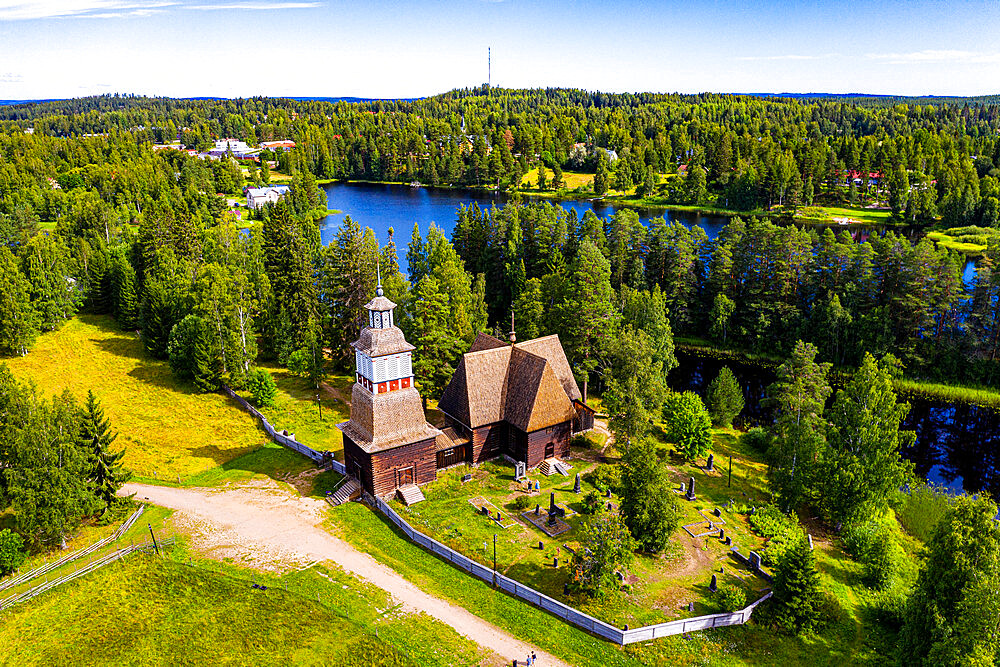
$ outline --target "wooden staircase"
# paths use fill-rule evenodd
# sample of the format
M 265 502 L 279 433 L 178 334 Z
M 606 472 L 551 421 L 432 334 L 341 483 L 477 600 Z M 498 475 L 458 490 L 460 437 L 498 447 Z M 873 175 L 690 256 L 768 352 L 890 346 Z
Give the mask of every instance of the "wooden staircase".
M 357 480 L 352 477 L 348 477 L 344 483 L 338 488 L 336 492 L 326 497 L 327 502 L 335 507 L 346 502 L 356 499 L 360 494 L 360 486 Z
M 556 458 L 549 458 L 543 460 L 539 467 L 539 472 L 544 475 L 549 476 L 556 474 L 560 474 L 567 477 L 571 468 L 568 465 Z
M 419 487 L 414 484 L 409 484 L 397 488 L 396 493 L 399 498 L 405 505 L 409 506 L 424 500 L 426 499 Z

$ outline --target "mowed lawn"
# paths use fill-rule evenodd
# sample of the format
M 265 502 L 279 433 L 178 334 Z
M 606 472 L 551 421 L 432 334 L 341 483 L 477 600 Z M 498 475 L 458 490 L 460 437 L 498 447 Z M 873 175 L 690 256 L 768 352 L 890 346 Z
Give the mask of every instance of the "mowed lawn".
M 139 338 L 132 332 L 120 332 L 111 317 L 81 315 L 54 332 L 43 334 L 26 357 L 2 359 L 19 379 L 33 381 L 43 395 L 53 395 L 68 389 L 82 404 L 89 388 L 98 396 L 119 435 L 115 445 L 126 448 L 124 462 L 138 476 L 176 481 L 216 467 L 264 445 L 267 437 L 256 426 L 252 418 L 222 394 L 203 394 L 174 380 L 167 363 L 148 357 Z

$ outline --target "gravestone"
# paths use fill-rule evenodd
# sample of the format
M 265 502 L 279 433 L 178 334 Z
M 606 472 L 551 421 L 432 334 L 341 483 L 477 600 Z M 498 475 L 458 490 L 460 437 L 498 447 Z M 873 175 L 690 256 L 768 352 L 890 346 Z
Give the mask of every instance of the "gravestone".
M 557 568 L 558 568 L 559 564 L 559 560 L 558 557 L 554 557 L 553 560 L 553 566 Z
M 717 582 L 717 575 L 713 573 L 711 580 L 709 588 L 711 592 L 716 592 L 718 587 Z
M 461 481 L 464 483 L 469 481 L 473 478 L 471 474 L 466 474 L 462 476 Z
M 540 515 L 540 505 L 538 504 L 536 504 L 535 513 L 536 517 Z
M 499 510 L 498 510 L 496 514 L 496 518 L 498 521 L 502 521 L 502 516 Z
M 724 541 L 725 539 L 725 530 L 724 528 L 720 528 L 720 532 L 719 537 L 720 541 Z
M 725 542 L 726 545 L 728 546 L 732 544 L 732 540 L 731 536 L 727 536 Z
M 489 512 L 488 508 L 484 506 L 481 509 L 481 514 L 485 515 L 483 516 L 488 516 Z
M 518 481 L 525 477 L 526 471 L 526 464 L 519 461 L 515 463 L 515 481 Z
M 690 477 L 687 492 L 685 498 L 689 501 L 694 501 L 696 497 L 694 488 L 695 486 L 695 481 L 693 477 Z
M 580 474 L 576 473 L 575 477 L 574 488 L 574 493 L 577 494 L 581 493 L 581 483 Z
M 686 487 L 685 483 L 681 482 L 679 491 L 682 493 L 685 493 L 686 489 Z
M 538 549 L 540 550 L 544 550 L 544 543 L 541 541 L 539 541 L 538 544 Z
M 688 605 L 688 611 L 690 612 L 694 612 L 694 602 L 689 602 Z
M 550 504 L 548 512 L 548 525 L 553 527 L 556 523 L 556 505 L 554 499 L 554 493 L 550 493 Z
M 761 565 L 761 558 L 759 554 L 755 552 L 751 551 L 749 554 L 750 565 L 755 571 L 760 569 Z
M 709 471 L 713 471 L 714 469 L 714 454 L 710 454 L 707 461 L 706 470 Z
M 619 571 L 615 571 L 615 576 L 618 582 L 620 583 L 624 582 L 624 575 Z
M 807 537 L 809 545 L 810 550 L 812 551 L 814 547 L 813 546 L 813 540 L 811 534 L 807 534 Z
M 714 515 L 721 518 L 722 512 L 720 508 L 716 507 L 713 511 Z
M 612 511 L 613 507 L 613 504 L 610 502 L 608 502 L 606 506 L 606 508 L 608 511 Z
M 611 498 L 612 493 L 610 488 L 608 488 L 605 492 L 605 497 L 607 498 Z

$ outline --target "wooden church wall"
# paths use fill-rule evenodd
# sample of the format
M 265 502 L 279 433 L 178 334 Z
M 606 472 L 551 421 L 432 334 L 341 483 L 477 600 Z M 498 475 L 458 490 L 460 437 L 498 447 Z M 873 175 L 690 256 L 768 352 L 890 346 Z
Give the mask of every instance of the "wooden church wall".
M 422 484 L 436 480 L 437 466 L 435 439 L 431 438 L 380 452 L 376 452 L 371 455 L 372 467 L 372 487 L 374 495 L 381 496 L 391 493 L 397 488 L 397 470 L 413 467 L 413 483 Z

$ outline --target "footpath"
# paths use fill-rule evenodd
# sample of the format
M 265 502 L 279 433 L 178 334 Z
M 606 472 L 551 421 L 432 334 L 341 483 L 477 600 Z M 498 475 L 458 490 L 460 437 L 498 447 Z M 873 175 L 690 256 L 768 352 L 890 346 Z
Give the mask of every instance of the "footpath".
M 132 483 L 126 484 L 120 491 L 121 495 L 136 494 L 136 499 L 176 510 L 177 528 L 192 533 L 195 548 L 217 559 L 228 555 L 236 560 L 250 560 L 258 566 L 292 562 L 333 561 L 342 568 L 385 590 L 407 611 L 423 612 L 450 626 L 462 635 L 506 658 L 509 665 L 514 658 L 522 662 L 532 652 L 536 653 L 538 667 L 561 666 L 569 667 L 567 663 L 527 643 L 460 607 L 423 591 L 393 570 L 321 528 L 329 505 L 322 501 L 301 497 L 269 480 L 262 483 L 225 489 L 174 488 Z

